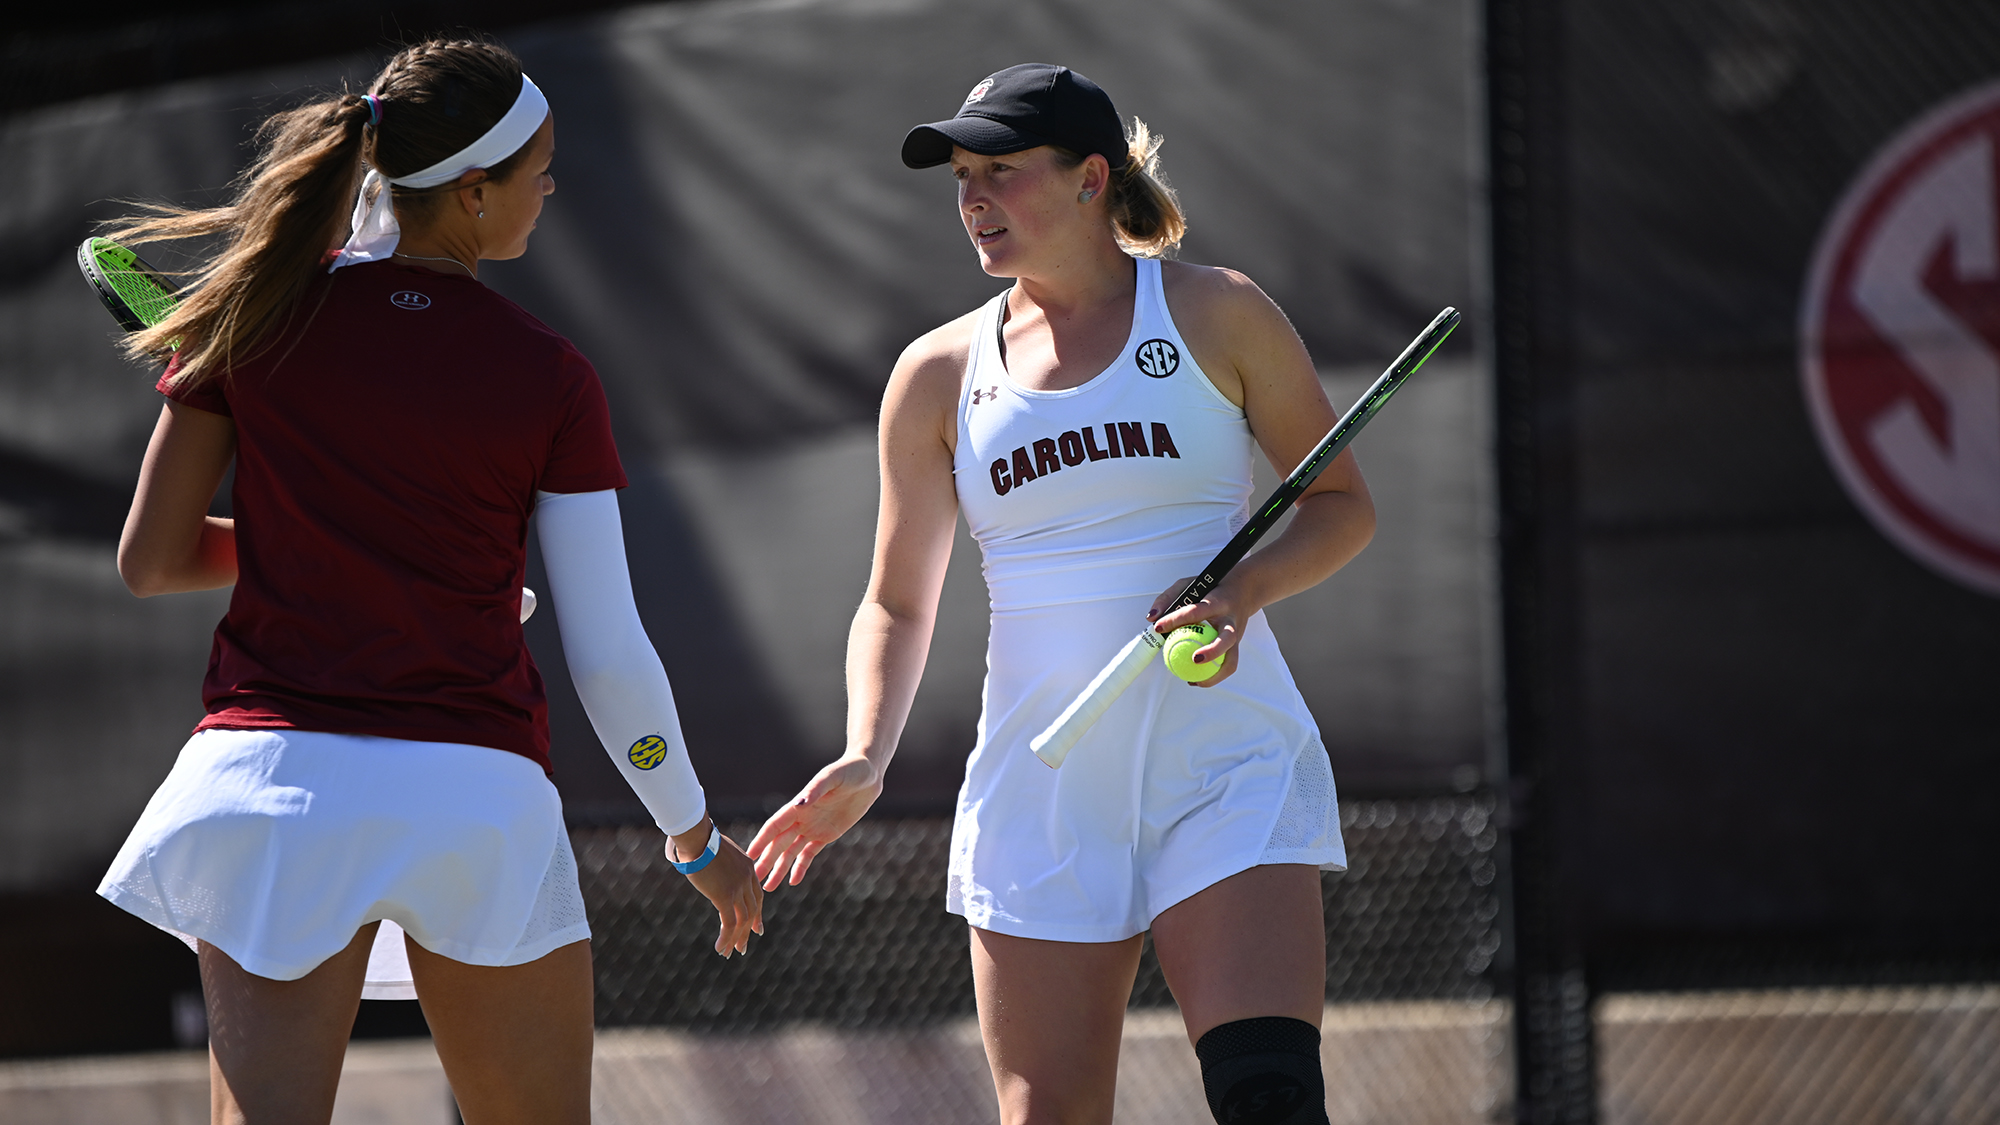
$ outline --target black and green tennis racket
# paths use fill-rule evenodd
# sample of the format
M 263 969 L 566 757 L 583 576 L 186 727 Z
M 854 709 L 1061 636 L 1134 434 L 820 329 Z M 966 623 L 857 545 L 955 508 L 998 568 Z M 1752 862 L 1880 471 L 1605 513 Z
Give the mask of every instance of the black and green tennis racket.
M 78 246 L 77 257 L 79 267 L 109 312 L 126 332 L 135 332 L 155 326 L 172 313 L 179 303 L 178 290 L 169 279 L 129 249 L 109 239 L 91 236 Z
M 1199 603 L 1279 520 L 1397 390 L 1421 366 L 1459 323 L 1460 313 L 1447 306 L 1339 420 L 1335 426 L 1193 580 L 1189 581 L 1163 613 Z M 1150 625 L 1127 643 L 1049 726 L 1030 741 L 1030 748 L 1049 766 L 1059 768 L 1076 742 L 1129 686 L 1166 642 Z

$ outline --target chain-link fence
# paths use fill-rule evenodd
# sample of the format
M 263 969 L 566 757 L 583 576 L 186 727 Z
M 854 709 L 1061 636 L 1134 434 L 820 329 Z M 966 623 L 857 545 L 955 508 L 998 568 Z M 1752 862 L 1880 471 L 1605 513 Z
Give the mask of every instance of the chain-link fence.
M 767 898 L 767 934 L 746 958 L 724 961 L 711 954 L 712 912 L 665 863 L 656 831 L 639 828 L 580 829 L 573 834 L 594 928 L 601 1023 L 596 1102 L 600 1122 L 984 1122 L 998 1120 L 975 1021 L 965 924 L 941 908 L 950 823 L 940 819 L 868 820 L 818 860 L 806 883 Z M 1351 802 L 1341 806 L 1351 869 L 1324 877 L 1329 976 L 1324 1048 L 1332 1122 L 1473 1123 L 1513 1119 L 1510 1005 L 1490 985 L 1501 939 L 1491 799 L 1476 797 Z M 1968 1125 L 2000 1119 L 2000 987 L 1978 985 L 1611 995 L 1594 1003 L 1598 1116 L 1620 1125 L 1770 1121 Z M 1136 982 L 1120 1065 L 1118 1122 L 1202 1125 L 1208 1120 L 1196 1063 L 1150 949 Z M 742 821 L 727 830 L 747 840 L 756 824 Z
M 964 920 L 945 912 L 943 902 L 950 824 L 944 819 L 866 820 L 817 859 L 804 885 L 777 890 L 766 899 L 766 934 L 746 957 L 725 961 L 712 954 L 713 910 L 666 862 L 657 830 L 634 827 L 577 830 L 573 837 L 595 936 L 600 1023 L 747 1030 L 810 1021 L 848 1028 L 904 1027 L 969 1016 L 974 1008 Z M 1351 868 L 1324 878 L 1330 1001 L 1479 1000 L 1489 995 L 1486 972 L 1500 943 L 1490 800 L 1465 798 L 1346 803 L 1341 808 Z M 1173 1002 L 1149 949 L 1133 993 L 1133 1007 L 1161 1007 Z M 748 841 L 758 825 L 744 821 L 726 827 L 732 838 Z
M 2000 985 L 1960 985 L 1923 988 L 1829 989 L 1608 996 L 1596 1005 L 1602 1119 L 1611 1125 L 1809 1125 L 1979 1125 L 2000 1119 Z
M 867 820 L 817 860 L 805 884 L 766 899 L 766 934 L 747 957 L 725 961 L 712 954 L 713 913 L 665 861 L 657 831 L 631 827 L 576 830 L 573 836 L 595 936 L 599 1022 L 607 1027 L 600 1051 L 600 1116 L 605 1120 L 761 1120 L 984 1121 L 996 1112 L 976 1028 L 966 926 L 942 909 L 950 825 L 945 819 Z M 1335 1120 L 1478 1122 L 1505 1105 L 1508 1072 L 1505 1006 L 1490 999 L 1489 970 L 1500 941 L 1491 799 L 1468 797 L 1346 803 L 1341 808 L 1351 868 L 1324 878 L 1329 1010 L 1325 1040 Z M 1147 949 L 1135 987 L 1121 1064 L 1119 1121 L 1207 1122 L 1197 1066 L 1157 961 Z M 734 839 L 747 840 L 757 825 L 737 822 L 726 829 Z

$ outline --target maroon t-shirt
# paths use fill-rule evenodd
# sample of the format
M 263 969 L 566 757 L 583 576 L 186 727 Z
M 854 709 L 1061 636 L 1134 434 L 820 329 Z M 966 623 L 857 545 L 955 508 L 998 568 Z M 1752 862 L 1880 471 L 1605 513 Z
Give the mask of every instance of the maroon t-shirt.
M 297 315 L 302 327 L 193 391 L 175 390 L 171 365 L 158 388 L 181 404 L 235 418 L 238 444 L 232 499 L 239 573 L 228 613 L 217 628 L 204 689 L 207 714 L 196 730 L 286 728 L 484 745 L 525 755 L 548 769 L 547 709 L 543 685 L 518 620 L 528 519 L 536 490 L 571 494 L 624 487 L 603 391 L 593 367 L 569 342 L 478 281 L 385 261 L 340 269 L 307 292 Z

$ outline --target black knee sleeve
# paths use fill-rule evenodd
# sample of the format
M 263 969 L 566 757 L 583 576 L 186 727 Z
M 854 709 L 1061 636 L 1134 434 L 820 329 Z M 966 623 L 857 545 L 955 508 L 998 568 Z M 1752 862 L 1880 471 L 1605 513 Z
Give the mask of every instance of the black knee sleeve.
M 1218 1125 L 1326 1125 L 1325 1090 L 1320 1055 L 1320 1032 L 1308 1022 L 1285 1017 L 1260 1017 L 1222 1024 L 1205 1033 L 1196 1044 L 1208 1103 Z

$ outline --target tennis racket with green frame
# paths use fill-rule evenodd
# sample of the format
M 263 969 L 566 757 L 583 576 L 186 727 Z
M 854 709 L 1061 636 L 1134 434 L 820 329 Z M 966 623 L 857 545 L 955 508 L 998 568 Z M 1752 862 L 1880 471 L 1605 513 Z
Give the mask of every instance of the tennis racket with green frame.
M 126 332 L 136 332 L 158 325 L 179 306 L 179 291 L 169 279 L 129 249 L 107 238 L 90 237 L 78 246 L 77 255 L 79 267 L 109 312 Z
M 1447 306 L 1383 373 L 1193 580 L 1189 581 L 1162 613 L 1199 603 L 1303 495 L 1305 491 L 1414 372 L 1428 359 L 1460 321 L 1460 312 Z M 1150 625 L 1129 641 L 1047 728 L 1030 740 L 1030 749 L 1048 766 L 1059 769 L 1078 740 L 1135 680 L 1166 641 Z

